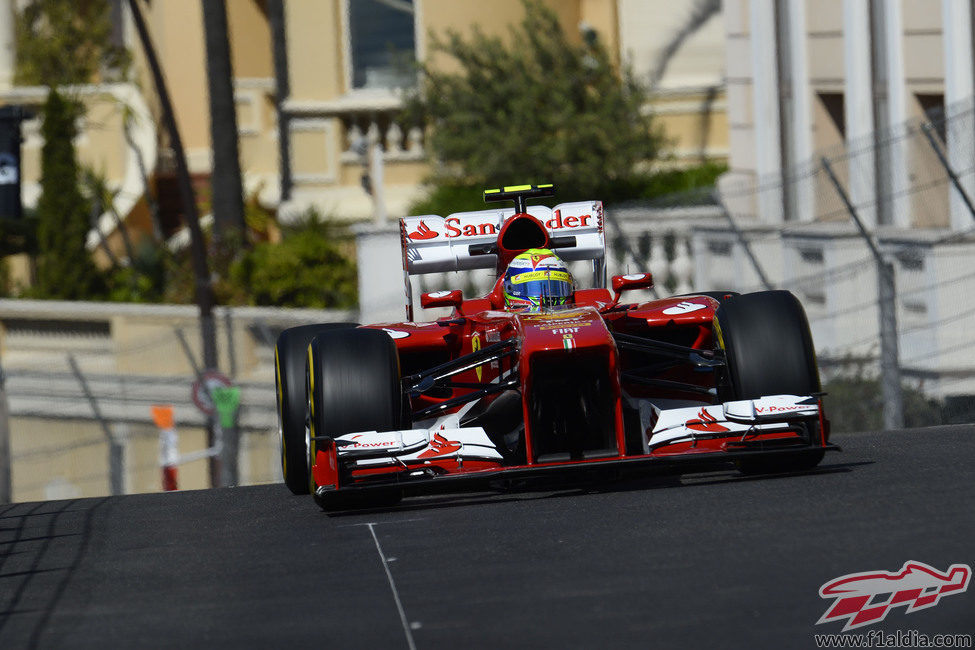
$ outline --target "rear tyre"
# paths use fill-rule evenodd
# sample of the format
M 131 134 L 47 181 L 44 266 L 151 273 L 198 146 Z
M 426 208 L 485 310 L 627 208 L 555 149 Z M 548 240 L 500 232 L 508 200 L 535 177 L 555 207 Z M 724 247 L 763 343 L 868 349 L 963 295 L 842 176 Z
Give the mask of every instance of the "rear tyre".
M 719 381 L 719 396 L 722 401 L 758 398 L 767 395 L 783 394 L 806 395 L 820 392 L 821 388 L 814 348 L 806 316 L 800 302 L 789 291 L 768 291 L 736 296 L 722 301 L 715 314 L 718 343 L 724 350 L 727 362 L 726 371 Z M 825 453 L 823 449 L 770 457 L 741 460 L 738 468 L 745 474 L 811 469 L 821 461 Z
M 315 336 L 326 331 L 356 327 L 357 323 L 329 323 L 299 326 L 286 329 L 279 335 L 275 347 L 275 377 L 279 431 L 279 441 L 284 482 L 293 494 L 308 494 L 309 479 L 307 470 L 305 432 L 308 399 L 305 390 L 305 361 L 308 345 Z
M 395 504 L 401 497 L 400 490 L 384 490 L 374 494 L 346 498 L 341 491 L 317 495 L 315 482 L 310 470 L 317 453 L 315 437 L 327 436 L 332 438 L 356 431 L 387 431 L 407 428 L 411 425 L 404 409 L 404 401 L 400 383 L 399 359 L 395 343 L 384 331 L 371 329 L 354 329 L 325 333 L 313 339 L 307 347 L 307 380 L 308 384 L 310 435 L 307 460 L 309 471 L 308 487 L 322 508 L 362 507 Z

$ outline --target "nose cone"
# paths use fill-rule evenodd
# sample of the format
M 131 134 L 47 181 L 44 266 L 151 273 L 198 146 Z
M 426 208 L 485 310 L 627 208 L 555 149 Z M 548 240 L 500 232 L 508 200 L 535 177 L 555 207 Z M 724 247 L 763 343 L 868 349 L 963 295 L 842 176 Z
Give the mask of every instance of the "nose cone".
M 522 334 L 522 354 L 530 355 L 536 352 L 558 350 L 576 350 L 614 346 L 614 342 L 599 313 L 592 307 L 577 308 L 529 313 L 520 313 L 515 316 Z

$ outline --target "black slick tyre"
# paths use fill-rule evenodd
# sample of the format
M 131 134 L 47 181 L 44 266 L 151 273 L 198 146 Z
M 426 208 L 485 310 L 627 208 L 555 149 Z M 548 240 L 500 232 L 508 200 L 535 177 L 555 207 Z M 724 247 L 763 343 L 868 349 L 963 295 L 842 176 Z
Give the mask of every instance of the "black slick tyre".
M 305 390 L 305 362 L 308 344 L 318 334 L 331 330 L 354 328 L 357 323 L 328 323 L 299 326 L 284 330 L 278 337 L 275 347 L 275 378 L 280 451 L 284 481 L 293 494 L 307 494 L 309 485 L 305 431 L 308 400 Z
M 310 438 L 308 444 L 308 466 L 313 465 L 317 452 L 316 437 L 335 437 L 358 431 L 388 431 L 408 428 L 411 424 L 404 412 L 404 399 L 400 383 L 399 359 L 395 343 L 384 331 L 364 328 L 329 332 L 319 335 L 310 342 L 307 351 L 307 374 L 309 405 Z M 353 499 L 346 498 L 340 489 L 333 493 L 317 494 L 314 477 L 310 475 L 308 487 L 321 507 L 327 509 L 393 504 L 401 497 L 400 490 L 381 491 Z
M 820 392 L 821 388 L 814 348 L 805 312 L 796 297 L 788 291 L 766 291 L 731 297 L 722 301 L 715 314 L 716 334 L 719 346 L 724 349 L 727 365 L 724 375 L 719 382 L 719 398 L 723 401 L 757 398 L 768 395 L 782 394 L 807 395 Z M 763 473 L 773 471 L 793 471 L 813 468 L 823 459 L 824 449 L 811 449 L 791 454 L 742 460 L 738 466 L 743 473 Z

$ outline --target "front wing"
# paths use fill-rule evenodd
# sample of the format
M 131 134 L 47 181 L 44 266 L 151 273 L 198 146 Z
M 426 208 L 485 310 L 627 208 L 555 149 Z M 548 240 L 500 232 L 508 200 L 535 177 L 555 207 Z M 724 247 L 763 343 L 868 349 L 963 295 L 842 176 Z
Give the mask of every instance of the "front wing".
M 663 409 L 644 403 L 640 408 L 643 454 L 521 465 L 504 465 L 503 456 L 481 427 L 458 427 L 456 414 L 436 423 L 432 428 L 384 432 L 368 431 L 318 439 L 318 452 L 312 469 L 319 497 L 339 489 L 345 495 L 395 487 L 410 495 L 445 493 L 501 488 L 533 479 L 570 480 L 590 475 L 608 478 L 658 471 L 683 473 L 712 469 L 749 458 L 790 457 L 840 449 L 827 442 L 821 404 L 817 396 L 780 395 L 713 405 Z

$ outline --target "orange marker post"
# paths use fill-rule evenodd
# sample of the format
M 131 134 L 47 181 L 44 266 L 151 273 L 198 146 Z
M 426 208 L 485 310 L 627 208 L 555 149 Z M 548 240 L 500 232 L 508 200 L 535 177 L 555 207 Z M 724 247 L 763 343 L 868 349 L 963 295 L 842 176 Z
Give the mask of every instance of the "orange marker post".
M 159 460 L 162 471 L 162 490 L 167 491 L 174 491 L 178 489 L 178 465 L 179 461 L 178 440 L 178 435 L 174 426 L 174 420 L 173 405 L 152 405 L 150 409 L 153 420 L 159 431 Z

